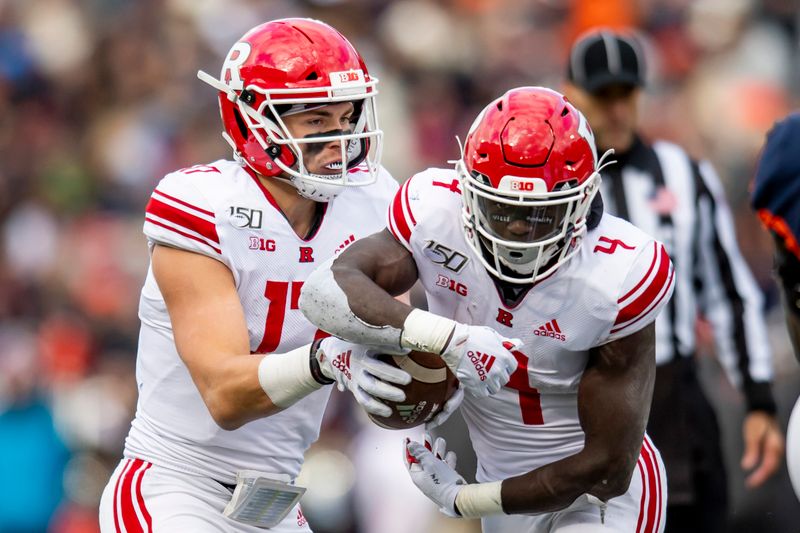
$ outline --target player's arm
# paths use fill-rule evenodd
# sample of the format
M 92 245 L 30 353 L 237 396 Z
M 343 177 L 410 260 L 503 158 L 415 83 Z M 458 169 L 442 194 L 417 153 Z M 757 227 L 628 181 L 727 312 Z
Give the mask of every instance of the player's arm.
M 418 278 L 416 264 L 411 253 L 394 238 L 388 230 L 384 230 L 357 241 L 341 254 L 333 263 L 331 267 L 333 278 L 346 296 L 354 316 L 374 324 L 387 325 L 397 328 L 402 328 L 404 321 L 413 308 L 409 305 L 393 298 L 410 290 Z
M 564 509 L 585 493 L 605 502 L 626 492 L 641 449 L 650 406 L 655 375 L 654 325 L 650 324 L 641 330 L 592 350 L 579 387 L 578 400 L 579 419 L 586 436 L 584 448 L 580 452 L 522 475 L 495 482 L 467 484 L 455 470 L 455 456 L 446 452 L 446 443 L 440 438 L 434 446 L 406 440 L 406 465 L 415 484 L 449 516 L 477 517 L 498 514 L 515 514 L 549 512 Z
M 518 341 L 506 339 L 490 328 L 460 324 L 451 319 L 412 307 L 392 297 L 409 290 L 418 278 L 416 263 L 410 251 L 397 241 L 387 229 L 351 244 L 335 261 L 321 265 L 304 283 L 299 302 L 300 309 L 311 322 L 321 329 L 348 341 L 367 345 L 382 346 L 384 350 L 416 350 L 439 354 L 448 366 L 456 375 L 464 389 L 477 397 L 496 393 L 508 380 L 517 363 L 510 350 Z M 496 363 L 483 375 L 465 355 L 471 349 L 496 356 Z
M 325 339 L 320 343 L 305 345 L 284 353 L 273 353 L 266 355 L 250 355 L 246 320 L 230 270 L 219 261 L 203 255 L 157 244 L 153 252 L 153 271 L 168 308 L 177 349 L 215 422 L 224 429 L 235 429 L 252 420 L 268 416 L 288 407 L 324 385 L 336 382 L 341 389 L 349 389 L 368 412 L 383 416 L 390 414 L 390 409 L 379 400 L 403 401 L 403 392 L 390 383 L 404 384 L 411 380 L 406 372 L 369 358 L 363 350 L 333 338 Z M 351 351 L 349 371 L 344 371 L 332 364 L 338 352 Z
M 214 420 L 224 429 L 234 429 L 251 420 L 269 415 L 279 410 L 260 386 L 258 369 L 262 356 L 250 355 L 246 321 L 231 271 L 221 262 L 203 255 L 162 245 L 155 245 L 152 255 L 153 273 L 166 303 L 172 325 L 176 346 Z
M 585 446 L 580 452 L 523 475 L 507 479 L 502 484 L 503 511 L 509 514 L 552 511 L 566 507 L 582 494 L 588 493 L 604 501 L 626 492 L 639 456 L 651 403 L 655 374 L 655 326 L 652 324 L 628 336 L 593 349 L 579 386 L 578 401 L 579 420 L 585 433 Z

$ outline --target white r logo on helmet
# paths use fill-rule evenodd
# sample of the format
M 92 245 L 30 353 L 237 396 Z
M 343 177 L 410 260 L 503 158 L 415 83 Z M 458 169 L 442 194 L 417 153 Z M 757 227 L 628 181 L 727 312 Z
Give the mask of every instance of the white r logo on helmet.
M 592 151 L 594 159 L 595 167 L 597 166 L 598 158 L 596 146 L 594 136 L 592 131 L 585 117 L 582 113 L 578 111 L 579 121 L 578 133 L 584 138 L 586 139 Z
M 237 42 L 230 50 L 223 64 L 221 75 L 221 79 L 233 90 L 243 90 L 243 81 L 240 75 L 239 69 L 249 56 L 251 52 L 251 45 L 246 42 Z

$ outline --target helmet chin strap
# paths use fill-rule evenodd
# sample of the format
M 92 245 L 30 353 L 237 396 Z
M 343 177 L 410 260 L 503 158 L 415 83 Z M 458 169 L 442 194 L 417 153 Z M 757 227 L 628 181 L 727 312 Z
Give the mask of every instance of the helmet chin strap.
M 293 186 L 297 191 L 299 195 L 307 199 L 319 202 L 327 202 L 333 200 L 345 187 L 339 183 L 329 185 L 317 182 L 307 182 L 295 176 L 291 176 L 279 175 L 272 178 L 280 180 Z M 324 179 L 324 175 L 314 174 L 310 175 Z

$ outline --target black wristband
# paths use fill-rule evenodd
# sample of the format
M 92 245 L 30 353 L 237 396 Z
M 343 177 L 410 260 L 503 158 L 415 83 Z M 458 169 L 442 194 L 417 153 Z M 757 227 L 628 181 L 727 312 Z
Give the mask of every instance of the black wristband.
M 310 372 L 314 380 L 323 385 L 330 385 L 336 381 L 326 377 L 323 373 L 316 355 L 317 352 L 322 339 L 317 339 L 312 343 L 309 354 L 309 362 Z
M 747 402 L 747 412 L 758 411 L 763 411 L 771 415 L 775 415 L 777 411 L 776 404 L 772 392 L 771 384 L 768 382 L 757 382 L 746 379 L 743 387 Z

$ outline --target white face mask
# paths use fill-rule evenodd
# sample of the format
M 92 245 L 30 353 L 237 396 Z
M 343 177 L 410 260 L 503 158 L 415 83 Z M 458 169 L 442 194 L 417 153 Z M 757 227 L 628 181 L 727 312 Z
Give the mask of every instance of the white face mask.
M 580 243 L 587 230 L 586 222 L 593 198 L 599 189 L 600 175 L 597 171 L 575 188 L 546 192 L 501 191 L 479 180 L 468 172 L 462 159 L 455 164 L 463 189 L 462 221 L 467 242 L 487 270 L 497 278 L 513 283 L 532 283 L 549 275 L 568 260 L 578 251 Z M 602 167 L 607 154 L 601 159 L 598 169 Z M 516 227 L 511 231 L 512 223 L 516 222 Z

